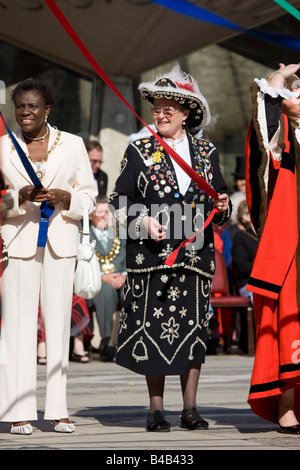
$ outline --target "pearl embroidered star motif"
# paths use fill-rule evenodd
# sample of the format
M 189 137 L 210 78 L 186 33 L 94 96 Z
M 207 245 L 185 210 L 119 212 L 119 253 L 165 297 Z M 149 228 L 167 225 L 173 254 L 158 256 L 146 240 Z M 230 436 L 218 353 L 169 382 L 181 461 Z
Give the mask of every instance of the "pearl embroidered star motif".
M 175 321 L 174 317 L 171 317 L 168 322 L 165 322 L 161 324 L 161 326 L 163 330 L 162 334 L 160 336 L 161 339 L 167 339 L 169 344 L 172 344 L 175 338 L 179 338 L 179 335 L 178 330 L 180 325 L 177 323 L 175 323 Z
M 165 315 L 162 312 L 162 307 L 160 308 L 154 308 L 154 312 L 153 316 L 155 316 L 156 318 L 160 318 L 158 317 Z
M 135 259 L 136 263 L 140 265 L 141 264 L 144 262 L 145 258 L 143 254 L 139 253 L 140 254 L 137 254 Z
M 182 308 L 179 312 L 179 313 L 181 316 L 182 319 L 185 315 L 186 316 L 187 309 L 183 307 Z
M 197 252 L 193 246 L 191 250 L 185 255 L 191 259 L 191 265 L 194 266 L 194 263 L 200 261 L 201 259 L 202 258 L 197 255 Z
M 158 256 L 164 259 L 167 259 L 170 254 L 172 253 L 172 249 L 170 245 L 171 244 L 167 244 L 166 248 L 163 248 L 162 252 L 161 253 L 160 252 Z
M 174 301 L 179 298 L 180 290 L 176 287 L 171 286 L 169 290 L 168 291 L 168 298 L 173 300 Z

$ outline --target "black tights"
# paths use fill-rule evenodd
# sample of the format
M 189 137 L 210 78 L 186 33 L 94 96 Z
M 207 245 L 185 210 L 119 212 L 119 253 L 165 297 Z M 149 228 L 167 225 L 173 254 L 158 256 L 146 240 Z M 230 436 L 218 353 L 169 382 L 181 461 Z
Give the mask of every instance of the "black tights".
M 201 365 L 192 365 L 188 374 L 180 376 L 182 396 L 183 400 L 183 409 L 188 409 L 196 406 L 196 399 L 199 379 L 200 375 Z M 150 413 L 152 413 L 156 410 L 160 410 L 163 411 L 164 407 L 163 403 L 163 399 L 165 383 L 165 376 L 156 376 L 152 375 L 146 377 L 147 384 L 150 401 Z

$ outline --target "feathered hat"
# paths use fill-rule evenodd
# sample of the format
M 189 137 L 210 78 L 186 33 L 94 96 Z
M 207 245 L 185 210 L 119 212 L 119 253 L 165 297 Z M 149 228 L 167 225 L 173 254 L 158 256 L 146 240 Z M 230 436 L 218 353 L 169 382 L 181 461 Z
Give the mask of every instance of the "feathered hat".
M 211 117 L 208 104 L 206 100 L 199 90 L 198 84 L 195 79 L 188 74 L 182 71 L 178 63 L 176 64 L 169 73 L 164 74 L 157 76 L 153 82 L 144 82 L 140 84 L 138 88 L 143 98 L 153 103 L 155 98 L 162 98 L 175 99 L 178 103 L 183 105 L 191 111 L 186 122 L 190 129 L 194 129 L 203 128 L 209 124 Z

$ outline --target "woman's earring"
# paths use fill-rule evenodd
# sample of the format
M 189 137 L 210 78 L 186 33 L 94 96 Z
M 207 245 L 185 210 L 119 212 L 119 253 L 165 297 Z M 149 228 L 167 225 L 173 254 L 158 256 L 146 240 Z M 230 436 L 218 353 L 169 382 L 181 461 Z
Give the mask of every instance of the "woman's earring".
M 45 118 L 45 122 L 47 125 L 47 118 L 48 116 L 46 114 Z

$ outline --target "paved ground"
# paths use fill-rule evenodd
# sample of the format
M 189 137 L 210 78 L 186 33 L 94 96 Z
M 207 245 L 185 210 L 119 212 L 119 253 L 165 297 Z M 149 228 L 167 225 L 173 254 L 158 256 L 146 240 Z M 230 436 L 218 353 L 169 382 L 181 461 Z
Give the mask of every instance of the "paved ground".
M 246 403 L 253 358 L 234 354 L 230 355 L 221 355 L 208 356 L 202 372 L 198 397 L 198 407 L 201 415 L 210 422 L 209 431 L 190 431 L 180 428 L 181 397 L 178 377 L 168 377 L 166 383 L 165 402 L 166 416 L 172 425 L 171 433 L 150 433 L 145 430 L 145 423 L 148 410 L 148 395 L 143 377 L 132 373 L 112 363 L 103 363 L 96 359 L 88 364 L 69 363 L 68 399 L 70 416 L 76 427 L 76 431 L 68 436 L 53 432 L 51 423 L 43 420 L 43 412 L 45 377 L 45 368 L 38 365 L 38 402 L 41 419 L 34 423 L 34 434 L 27 436 L 10 435 L 8 423 L 0 423 L 0 450 L 101 450 L 106 464 L 122 464 L 125 460 L 115 461 L 126 457 L 144 455 L 141 451 L 149 451 L 147 459 L 155 459 L 160 452 L 164 455 L 174 452 L 184 455 L 192 453 L 197 460 L 200 450 L 298 450 L 300 446 L 300 437 L 279 434 L 275 425 L 264 421 L 253 414 Z M 131 466 L 139 466 L 132 461 Z

